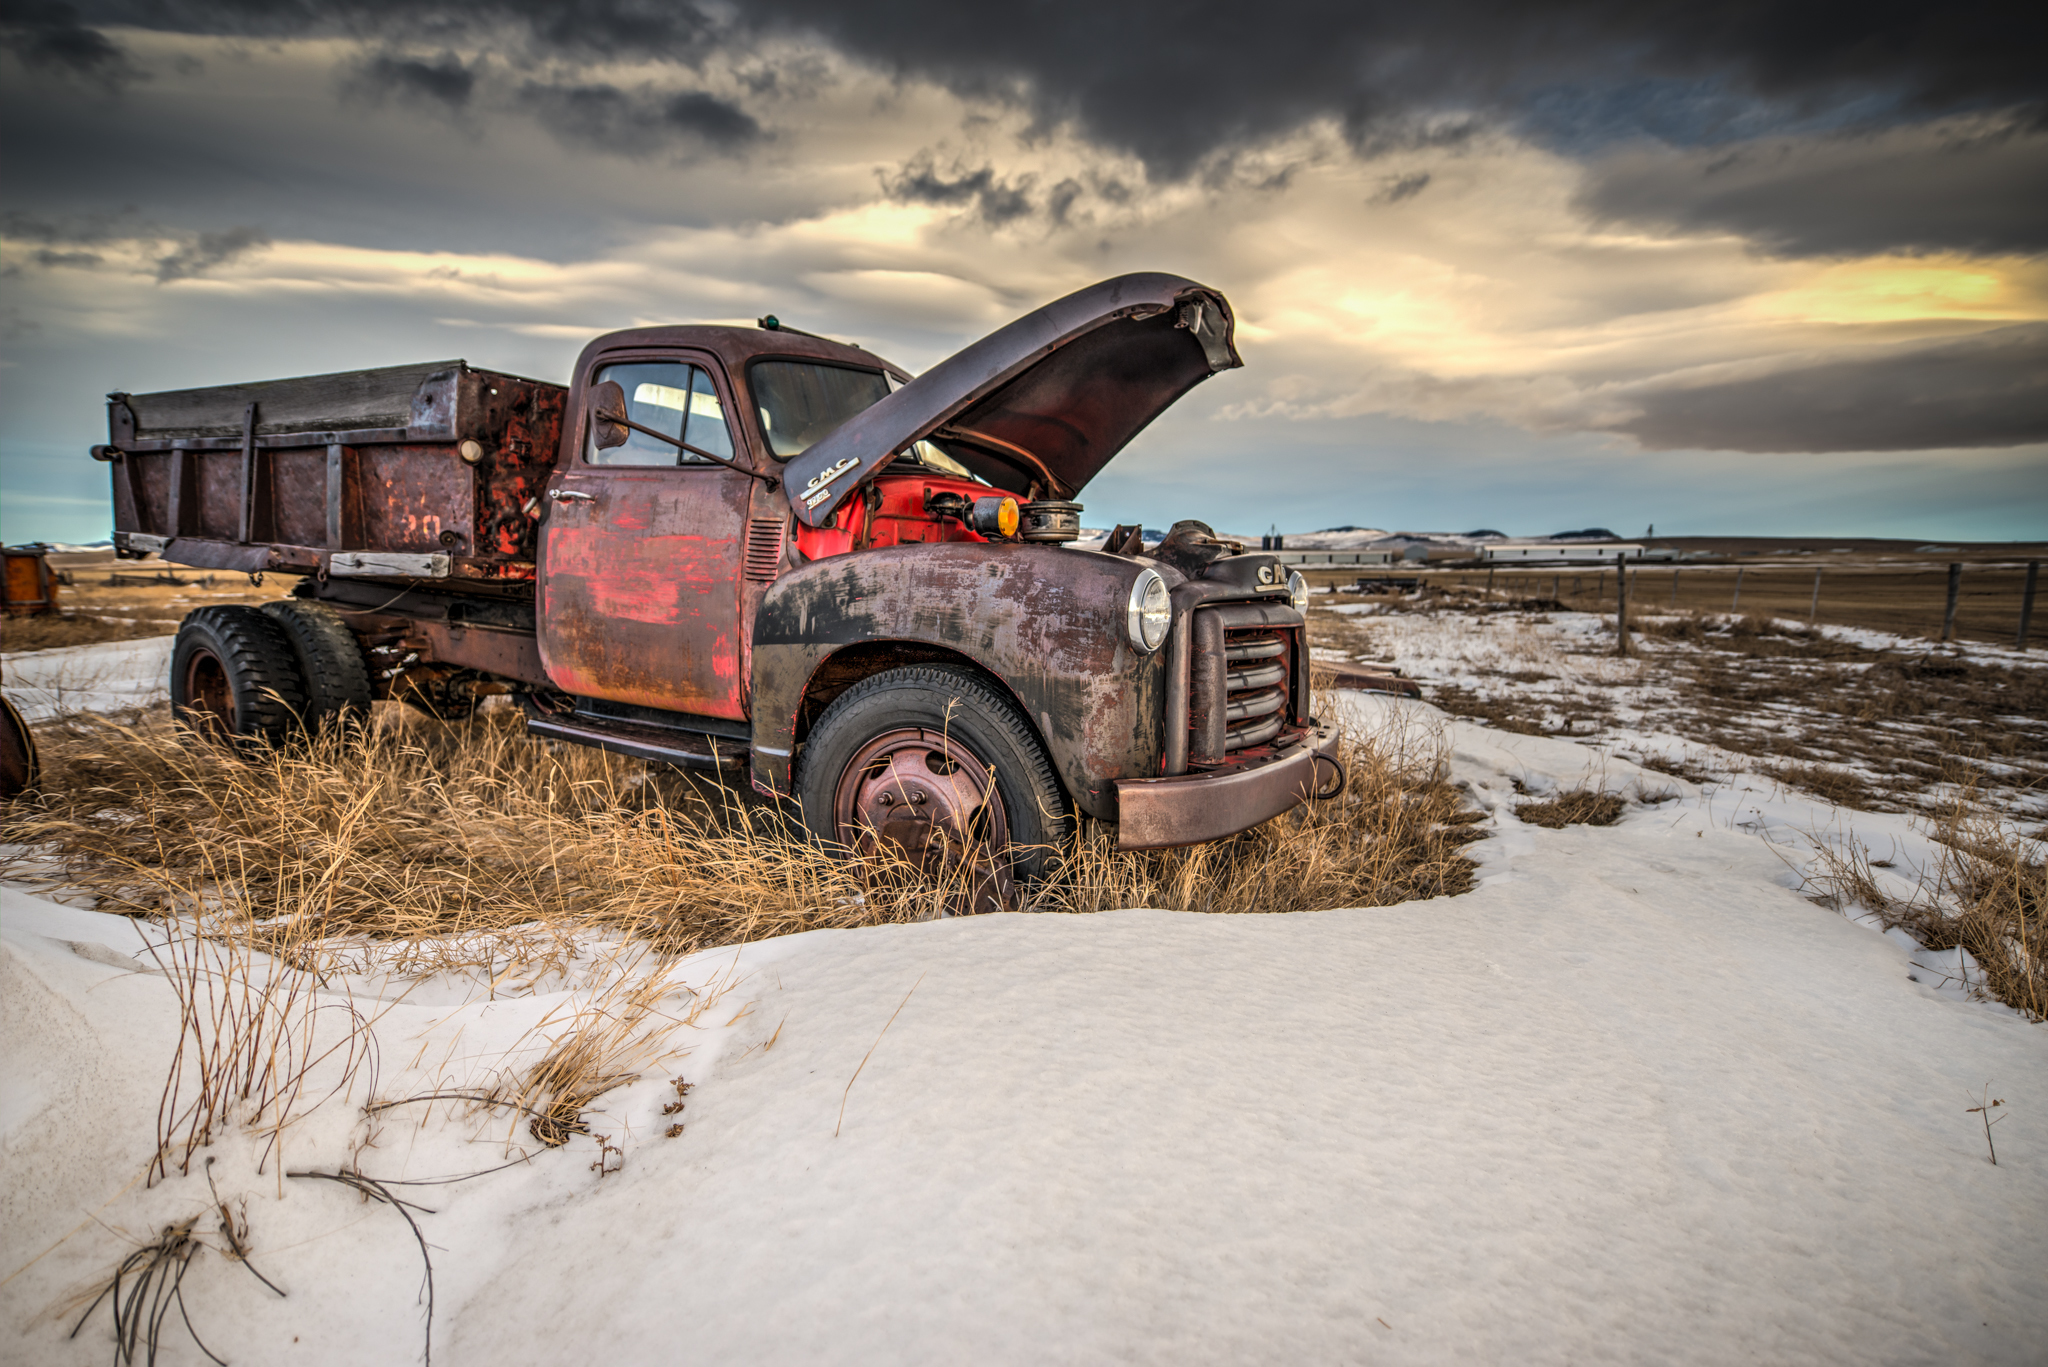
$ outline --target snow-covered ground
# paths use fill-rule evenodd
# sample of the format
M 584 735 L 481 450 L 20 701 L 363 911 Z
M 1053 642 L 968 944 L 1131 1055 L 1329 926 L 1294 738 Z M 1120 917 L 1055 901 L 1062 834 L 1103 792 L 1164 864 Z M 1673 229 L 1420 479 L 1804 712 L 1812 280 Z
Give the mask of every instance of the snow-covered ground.
M 1517 735 L 1445 718 L 1426 704 L 1350 695 L 1353 726 L 1442 728 L 1451 771 L 1487 814 L 1476 892 L 1393 907 L 1290 915 L 1005 915 L 789 937 L 683 960 L 662 1003 L 674 1026 L 588 1116 L 597 1134 L 549 1151 L 510 1113 L 419 1102 L 365 1116 L 362 1104 L 483 1086 L 534 1061 L 573 1009 L 617 979 L 601 958 L 528 991 L 461 980 L 330 979 L 374 1025 L 379 1068 L 285 1129 L 281 1156 L 239 1131 L 154 1188 L 141 1181 L 178 1025 L 174 999 L 135 923 L 8 890 L 0 895 L 0 1033 L 3 1037 L 0 1359 L 34 1363 L 104 1362 L 111 1328 L 104 1306 L 68 1341 L 86 1297 L 143 1234 L 186 1219 L 217 1250 L 218 1199 L 246 1215 L 250 1261 L 285 1297 L 214 1251 L 195 1256 L 183 1286 L 192 1325 L 230 1362 L 384 1365 L 421 1358 L 421 1251 L 399 1214 L 335 1183 L 280 1175 L 319 1168 L 415 1182 L 530 1161 L 453 1185 L 399 1187 L 432 1250 L 436 1362 L 799 1362 L 2039 1362 L 2048 1336 L 2048 1035 L 2009 1010 L 1967 997 L 1954 962 L 1813 904 L 1801 882 L 1815 837 L 1888 841 L 1903 880 L 1932 853 L 1909 818 L 1843 812 L 1766 785 L 1698 788 L 1569 738 Z M 1590 781 L 1632 799 L 1618 826 L 1543 830 L 1515 819 L 1516 785 L 1537 794 Z M 173 1314 L 162 1361 L 202 1361 Z M 1999 1097 L 1995 1167 L 1973 1105 Z
M 6 695 L 31 723 L 68 712 L 114 712 L 148 706 L 167 699 L 169 666 L 175 637 L 168 636 L 0 655 L 0 673 Z
M 2042 652 L 1978 642 L 1937 644 L 1870 629 L 1779 620 L 1771 625 L 1789 637 L 1819 643 L 1806 660 L 1793 648 L 1776 658 L 1751 659 L 1639 632 L 1631 659 L 1615 655 L 1612 613 L 1576 611 L 1405 611 L 1384 600 L 1334 602 L 1331 595 L 1312 604 L 1310 625 L 1341 618 L 1344 649 L 1318 648 L 1318 656 L 1391 665 L 1429 687 L 1457 689 L 1481 703 L 1501 703 L 1525 722 L 1587 738 L 1603 750 L 1729 778 L 1737 785 L 1774 786 L 1757 772 L 1794 755 L 1892 796 L 1885 806 L 1933 808 L 1957 795 L 1954 782 L 1933 780 L 1931 760 L 1965 760 L 1975 772 L 1975 794 L 2030 831 L 2048 814 L 2048 787 L 2038 761 L 2048 715 L 1977 715 L 1964 719 L 1977 730 L 1957 730 L 1958 714 L 1942 711 L 1943 695 L 1961 691 L 1938 677 L 1922 687 L 1927 714 L 1864 718 L 1826 698 L 1879 659 L 2019 670 L 2048 671 Z M 1782 695 L 1730 711 L 1715 688 L 1754 680 L 1798 683 Z M 2033 754 L 1970 755 L 1991 730 L 2028 741 Z M 1708 613 L 1697 620 L 1725 631 L 1737 618 Z M 1830 643 L 1866 653 L 1862 658 L 1830 659 Z M 1638 628 L 1668 619 L 1648 610 L 1632 618 Z M 1907 772 L 1900 760 L 1914 761 L 1922 776 Z

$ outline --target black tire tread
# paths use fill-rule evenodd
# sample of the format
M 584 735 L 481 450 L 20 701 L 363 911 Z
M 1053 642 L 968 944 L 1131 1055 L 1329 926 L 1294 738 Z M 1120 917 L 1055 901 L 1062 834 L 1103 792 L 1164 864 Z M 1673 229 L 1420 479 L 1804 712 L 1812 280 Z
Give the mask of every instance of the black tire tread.
M 368 667 L 360 645 L 339 612 L 327 604 L 297 599 L 285 599 L 263 604 L 259 610 L 282 626 L 296 655 L 307 698 L 305 721 L 315 727 L 328 720 L 367 715 L 374 697 Z
M 834 724 L 872 697 L 898 689 L 915 687 L 953 695 L 977 710 L 982 719 L 1006 735 L 1026 764 L 1027 772 L 1016 776 L 1033 800 L 1043 799 L 1043 847 L 1062 848 L 1072 833 L 1072 816 L 1065 794 L 1042 742 L 1014 701 L 969 669 L 946 665 L 911 665 L 885 670 L 859 681 L 833 700 L 811 729 L 813 739 L 827 734 Z M 801 766 L 794 787 L 804 810 L 806 825 L 821 838 L 829 839 L 829 812 L 818 813 L 816 795 L 807 794 L 808 773 Z M 1044 849 L 1020 862 L 1033 870 L 1045 861 Z M 813 748 L 807 744 L 803 758 L 808 760 Z
M 235 703 L 235 736 L 279 739 L 301 727 L 307 703 L 295 652 L 283 626 L 258 609 L 247 605 L 213 605 L 194 610 L 181 624 L 173 654 L 171 694 L 174 707 L 182 709 L 188 701 L 182 696 L 186 654 L 192 644 L 204 644 L 219 658 L 228 675 Z

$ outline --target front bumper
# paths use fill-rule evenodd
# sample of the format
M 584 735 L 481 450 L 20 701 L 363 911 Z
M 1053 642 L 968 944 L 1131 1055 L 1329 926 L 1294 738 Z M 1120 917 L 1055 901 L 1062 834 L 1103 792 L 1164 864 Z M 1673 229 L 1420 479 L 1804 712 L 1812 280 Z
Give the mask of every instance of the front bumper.
M 1255 759 L 1208 772 L 1168 777 L 1117 781 L 1119 850 L 1155 849 L 1194 844 L 1236 834 L 1283 813 L 1329 788 L 1330 771 L 1342 776 L 1335 728 L 1319 724 L 1292 746 Z

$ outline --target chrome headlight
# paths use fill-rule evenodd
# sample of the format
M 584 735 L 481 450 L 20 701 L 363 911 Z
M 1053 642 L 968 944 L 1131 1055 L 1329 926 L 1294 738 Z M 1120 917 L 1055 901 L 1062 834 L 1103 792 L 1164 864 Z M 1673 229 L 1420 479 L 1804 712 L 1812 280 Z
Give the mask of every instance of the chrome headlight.
M 1130 591 L 1127 609 L 1127 631 L 1133 645 L 1148 654 L 1157 650 L 1167 637 L 1172 622 L 1172 609 L 1167 588 L 1161 575 L 1147 567 L 1135 580 Z
M 1291 602 L 1294 609 L 1305 614 L 1309 604 L 1309 589 L 1306 579 L 1299 571 L 1290 573 L 1287 584 Z

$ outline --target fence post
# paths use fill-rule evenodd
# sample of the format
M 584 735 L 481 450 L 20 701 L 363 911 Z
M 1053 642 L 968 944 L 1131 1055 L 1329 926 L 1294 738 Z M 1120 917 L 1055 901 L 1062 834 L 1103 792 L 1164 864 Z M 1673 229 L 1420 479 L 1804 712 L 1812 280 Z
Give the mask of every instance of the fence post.
M 2034 607 L 2040 560 L 2028 561 L 2017 641 L 2017 648 L 2025 651 Z
M 1962 567 L 1960 563 L 1950 563 L 1948 570 L 1947 594 L 1941 638 L 1944 643 L 1953 639 L 1959 592 L 1960 578 Z
M 1678 597 L 1679 576 L 1680 572 L 1678 568 L 1674 568 L 1671 591 L 1670 607 L 1677 607 Z
M 1494 588 L 1495 567 L 1489 566 L 1486 584 L 1486 595 L 1489 601 L 1493 598 Z
M 1617 654 L 1626 657 L 1632 654 L 1632 645 L 1628 627 L 1628 579 L 1625 553 L 1617 553 L 1616 559 L 1617 571 L 1617 631 L 1618 641 Z
M 1815 575 L 1809 614 L 1809 624 L 1817 621 L 1817 611 L 1822 575 L 1822 570 L 1817 567 Z
M 1738 566 L 1735 581 L 1733 597 L 1731 603 L 1731 613 L 1738 610 L 1744 570 L 1744 566 Z

